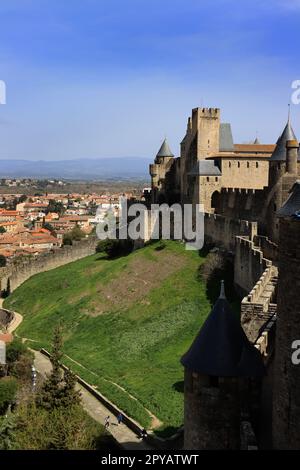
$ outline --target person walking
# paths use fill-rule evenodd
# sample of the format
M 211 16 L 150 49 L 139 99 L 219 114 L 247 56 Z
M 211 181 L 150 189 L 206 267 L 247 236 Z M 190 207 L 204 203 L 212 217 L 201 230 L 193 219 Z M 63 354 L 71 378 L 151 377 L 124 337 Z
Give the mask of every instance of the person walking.
M 123 417 L 122 413 L 119 413 L 117 417 L 118 425 L 122 424 L 123 421 Z
M 107 416 L 105 419 L 105 429 L 107 430 L 109 428 L 110 424 L 110 416 Z

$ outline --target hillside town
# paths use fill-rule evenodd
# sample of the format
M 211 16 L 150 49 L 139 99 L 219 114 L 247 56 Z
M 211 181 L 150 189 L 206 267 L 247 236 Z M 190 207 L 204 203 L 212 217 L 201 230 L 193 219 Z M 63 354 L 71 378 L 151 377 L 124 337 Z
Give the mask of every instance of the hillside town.
M 124 196 L 129 199 L 135 196 L 131 193 L 111 193 L 107 192 L 102 194 L 46 194 L 34 196 L 28 196 L 16 193 L 1 195 L 0 200 L 0 255 L 5 258 L 4 263 L 10 262 L 19 256 L 36 256 L 46 251 L 56 250 L 65 244 L 72 244 L 72 239 L 79 239 L 90 236 L 96 225 L 104 219 L 110 209 L 118 216 L 119 204 L 119 197 Z

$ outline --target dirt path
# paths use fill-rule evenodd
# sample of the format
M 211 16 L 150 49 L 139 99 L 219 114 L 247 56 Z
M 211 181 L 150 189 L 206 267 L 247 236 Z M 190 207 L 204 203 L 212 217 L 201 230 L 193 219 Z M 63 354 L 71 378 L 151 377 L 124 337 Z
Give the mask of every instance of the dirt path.
M 81 391 L 82 404 L 84 408 L 92 418 L 103 425 L 105 418 L 109 415 L 111 418 L 111 423 L 109 431 L 112 435 L 123 448 L 127 450 L 151 450 L 152 448 L 146 443 L 140 440 L 138 436 L 125 425 L 118 425 L 116 419 L 108 409 L 84 388 L 77 383 L 77 389 Z M 44 376 L 51 371 L 51 364 L 50 360 L 38 351 L 33 350 L 35 357 L 34 363 L 38 372 Z
M 109 431 L 119 444 L 126 450 L 150 450 L 153 448 L 143 441 L 132 431 L 124 424 L 118 425 L 117 420 L 107 408 L 89 392 L 79 384 L 76 385 L 77 389 L 81 391 L 82 405 L 83 407 L 92 418 L 103 425 L 106 417 L 109 415 L 111 418 L 111 423 Z M 50 360 L 38 351 L 32 350 L 35 358 L 34 363 L 37 371 L 44 376 L 51 371 L 52 366 Z M 14 318 L 9 327 L 7 332 L 11 333 L 15 331 L 22 321 L 24 316 L 14 311 Z M 3 299 L 0 303 L 2 306 Z
M 21 314 L 14 312 L 14 317 L 12 321 L 8 327 L 7 329 L 8 333 L 13 333 L 21 323 L 23 320 L 23 316 Z
M 140 403 L 144 408 L 151 418 L 151 429 L 155 429 L 159 428 L 162 424 L 162 423 L 151 411 L 144 407 L 138 399 L 131 394 L 124 388 L 115 382 L 109 379 L 105 378 L 104 379 L 105 381 L 110 383 L 114 385 L 128 395 L 131 399 L 136 401 Z M 71 357 L 65 354 L 65 358 L 66 357 L 80 367 L 93 375 L 97 377 L 97 373 L 96 375 L 92 370 L 86 368 L 85 366 L 71 358 Z

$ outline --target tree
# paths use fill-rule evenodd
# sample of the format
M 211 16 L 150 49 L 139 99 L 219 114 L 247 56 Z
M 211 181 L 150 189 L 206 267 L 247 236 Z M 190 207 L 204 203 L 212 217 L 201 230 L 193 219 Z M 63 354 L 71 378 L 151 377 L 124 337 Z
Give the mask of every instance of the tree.
M 5 267 L 7 263 L 6 258 L 5 256 L 0 254 L 0 267 Z
M 73 244 L 71 234 L 69 233 L 67 233 L 63 235 L 63 245 L 67 245 L 71 246 Z
M 0 227 L 0 234 L 6 233 L 6 231 L 5 227 L 1 226 Z
M 11 450 L 13 447 L 14 435 L 14 431 L 16 426 L 15 421 L 15 416 L 10 412 L 5 416 L 4 416 L 0 422 L 0 450 Z
M 22 203 L 26 201 L 27 200 L 27 196 L 25 195 L 21 195 L 19 198 L 19 203 Z
M 50 410 L 46 410 L 36 406 L 35 402 L 29 401 L 20 404 L 17 411 L 15 425 L 12 438 L 12 450 L 84 450 L 101 449 L 106 450 L 112 447 L 112 442 L 102 426 L 89 417 L 80 405 L 76 405 L 66 408 L 61 407 Z
M 82 239 L 83 238 L 85 238 L 85 234 L 78 225 L 74 225 L 76 226 L 72 229 L 71 234 L 72 240 L 78 241 Z
M 10 404 L 12 404 L 15 398 L 18 386 L 17 382 L 15 378 L 7 377 L 3 377 L 5 378 L 0 379 L 0 414 L 1 414 L 5 413 Z
M 6 359 L 8 363 L 12 363 L 17 361 L 20 359 L 21 355 L 25 354 L 27 352 L 27 348 L 23 342 L 19 339 L 18 338 L 14 338 L 14 339 L 11 343 L 7 345 L 6 350 Z
M 86 236 L 84 232 L 82 231 L 78 225 L 76 225 L 71 231 L 64 234 L 63 239 L 63 244 L 66 245 L 72 245 L 73 243 L 73 241 L 79 241 Z
M 74 374 L 69 370 L 63 373 L 61 369 L 61 360 L 63 355 L 62 348 L 63 343 L 61 326 L 56 326 L 54 332 L 52 346 L 52 354 L 51 356 L 52 370 L 45 381 L 38 395 L 36 401 L 38 406 L 48 410 L 50 410 L 61 407 L 68 408 L 66 407 L 81 403 L 80 402 L 80 392 L 75 390 L 76 380 Z
M 52 212 L 57 213 L 60 215 L 61 215 L 65 212 L 65 208 L 62 202 L 56 201 L 53 199 L 51 199 L 46 210 L 46 213 L 48 213 Z
M 133 244 L 132 240 L 128 239 L 129 240 L 110 239 L 106 239 L 98 242 L 96 249 L 96 253 L 106 253 L 108 258 L 114 258 L 118 256 L 124 256 L 132 252 L 133 248 Z
M 31 380 L 31 366 L 34 358 L 33 354 L 21 340 L 17 338 L 14 338 L 13 342 L 7 345 L 6 352 L 6 358 L 8 366 L 8 371 L 9 375 L 13 376 L 19 379 L 20 381 L 29 383 Z

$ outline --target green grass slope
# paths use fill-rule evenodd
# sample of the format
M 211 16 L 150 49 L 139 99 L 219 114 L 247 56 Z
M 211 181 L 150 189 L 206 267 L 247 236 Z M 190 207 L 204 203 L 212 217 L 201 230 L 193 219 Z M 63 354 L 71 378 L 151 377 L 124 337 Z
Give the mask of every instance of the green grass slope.
M 5 307 L 24 314 L 24 320 L 18 330 L 19 335 L 35 341 L 32 346 L 49 348 L 54 325 L 61 321 L 64 329 L 64 361 L 77 373 L 99 389 L 105 395 L 143 425 L 156 428 L 168 434 L 183 423 L 183 370 L 180 364 L 180 357 L 188 348 L 210 310 L 210 303 L 205 285 L 198 275 L 199 266 L 205 260 L 197 252 L 185 250 L 182 244 L 168 241 L 164 250 L 158 250 L 158 243 L 152 244 L 125 257 L 107 261 L 103 255 L 94 255 L 51 271 L 34 276 L 15 291 L 5 302 Z

